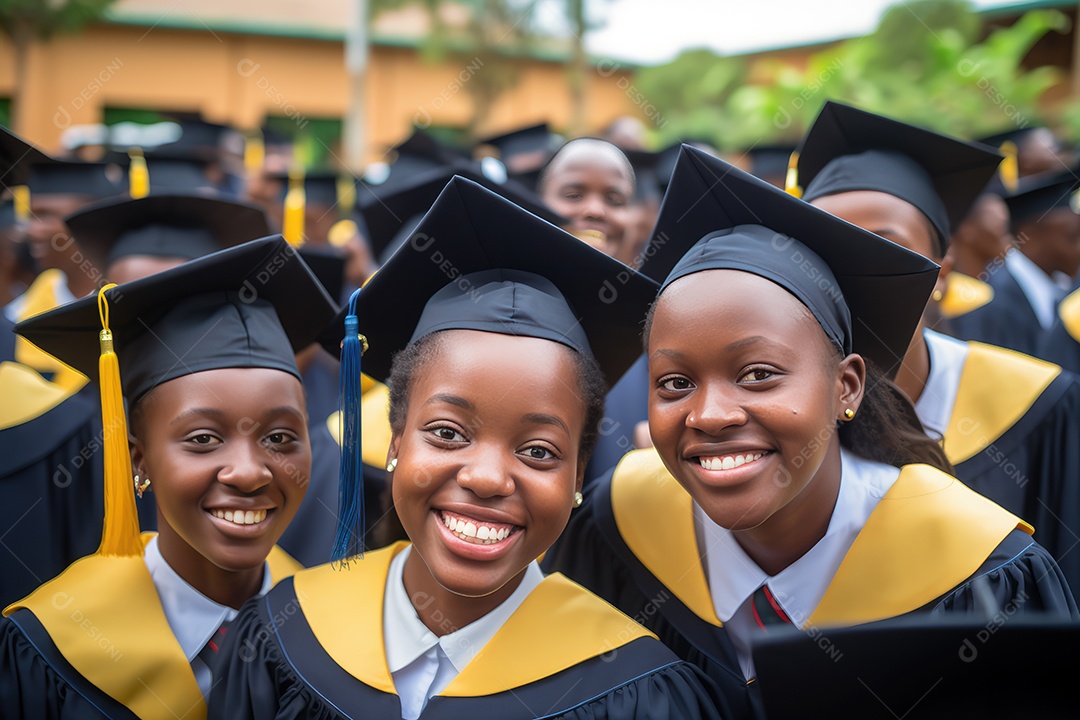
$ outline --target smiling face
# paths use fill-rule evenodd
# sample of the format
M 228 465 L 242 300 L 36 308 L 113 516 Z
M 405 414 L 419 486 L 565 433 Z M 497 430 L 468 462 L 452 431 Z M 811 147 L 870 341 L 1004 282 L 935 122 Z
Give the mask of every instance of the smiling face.
M 575 491 L 580 490 L 584 461 L 580 451 L 587 410 L 575 379 L 578 371 L 573 351 L 553 341 L 467 330 L 440 332 L 435 352 L 419 365 L 412 380 L 403 426 L 394 433 L 390 454 L 398 460 L 392 483 L 394 505 L 414 548 L 405 567 L 405 584 L 411 594 L 423 592 L 436 597 L 441 590 L 467 597 L 487 596 L 498 603 L 518 585 L 514 580 L 557 539 L 569 519 Z
M 596 245 L 610 255 L 615 254 L 623 242 L 629 225 L 633 220 L 630 204 L 633 198 L 634 186 L 629 164 L 615 146 L 591 142 L 569 144 L 554 158 L 544 175 L 541 199 L 554 211 L 570 221 L 567 230 L 576 234 L 586 232 L 598 233 L 605 238 Z
M 754 529 L 781 533 L 819 525 L 831 515 L 839 485 L 839 443 L 836 430 L 846 408 L 858 410 L 865 368 L 859 356 L 851 355 L 841 361 L 810 312 L 783 288 L 758 276 L 733 270 L 709 270 L 688 275 L 670 284 L 657 301 L 648 338 L 649 378 L 649 425 L 652 439 L 666 466 L 716 524 L 735 531 Z
M 151 479 L 158 509 L 159 547 L 172 568 L 199 590 L 199 579 L 223 571 L 258 570 L 296 512 L 305 493 L 310 475 L 311 457 L 302 384 L 292 375 L 278 370 L 259 368 L 230 368 L 200 372 L 170 380 L 154 388 L 139 401 L 134 421 L 133 466 L 141 477 Z

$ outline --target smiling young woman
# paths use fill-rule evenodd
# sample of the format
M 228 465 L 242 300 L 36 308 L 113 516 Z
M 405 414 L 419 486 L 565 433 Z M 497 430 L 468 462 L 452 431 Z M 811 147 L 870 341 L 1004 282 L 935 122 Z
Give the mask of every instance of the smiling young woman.
M 715 705 L 698 673 L 630 619 L 561 575 L 543 576 L 536 561 L 556 539 L 580 502 L 584 468 L 596 438 L 605 391 L 637 356 L 636 322 L 655 295 L 656 284 L 480 186 L 457 177 L 447 185 L 412 237 L 356 296 L 353 309 L 333 329 L 325 345 L 341 349 L 346 397 L 342 517 L 363 517 L 353 509 L 362 492 L 348 468 L 359 418 L 349 411 L 359 332 L 364 339 L 363 371 L 389 385 L 389 419 L 393 434 L 387 459 L 396 511 L 411 541 L 360 555 L 363 529 L 342 523 L 337 563 L 302 572 L 243 609 L 225 650 L 237 649 L 211 699 L 210 718 L 331 717 L 430 718 L 713 718 Z
M 0 698 L 9 716 L 31 718 L 204 717 L 222 634 L 243 603 L 300 567 L 274 545 L 302 500 L 311 468 L 304 395 L 293 353 L 314 341 L 318 326 L 332 318 L 336 308 L 313 274 L 280 236 L 262 238 L 87 297 L 18 325 L 16 331 L 100 384 L 103 408 L 106 512 L 101 548 L 8 609 L 0 626 Z M 135 492 L 156 494 L 159 534 L 139 536 L 135 513 Z M 123 404 L 127 399 L 131 421 L 130 454 Z
M 586 503 L 545 558 L 545 567 L 563 571 L 650 628 L 680 656 L 700 666 L 721 689 L 725 717 L 759 717 L 763 706 L 751 648 L 775 624 L 794 625 L 809 632 L 914 614 L 982 616 L 988 605 L 1077 616 L 1076 605 L 1054 560 L 1031 537 L 1031 526 L 955 481 L 942 448 L 924 433 L 909 402 L 881 370 L 903 356 L 939 270 L 928 260 L 827 214 L 698 150 L 683 146 L 655 232 L 663 239 L 642 270 L 664 282 L 646 320 L 645 337 L 649 369 L 649 426 L 656 449 L 634 451 L 607 477 L 586 486 Z

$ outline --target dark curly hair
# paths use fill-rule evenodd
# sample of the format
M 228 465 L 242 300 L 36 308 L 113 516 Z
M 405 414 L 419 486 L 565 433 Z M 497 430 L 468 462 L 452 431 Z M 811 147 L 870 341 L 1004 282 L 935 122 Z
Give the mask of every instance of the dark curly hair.
M 394 356 L 387 384 L 389 389 L 389 417 L 392 430 L 399 434 L 404 428 L 409 395 L 414 378 L 427 362 L 437 356 L 446 336 L 446 330 L 419 337 Z M 584 429 L 581 439 L 579 461 L 583 466 L 591 456 L 598 439 L 600 423 L 603 417 L 606 388 L 603 374 L 592 355 L 566 349 L 574 355 L 579 395 L 585 406 L 586 412 Z

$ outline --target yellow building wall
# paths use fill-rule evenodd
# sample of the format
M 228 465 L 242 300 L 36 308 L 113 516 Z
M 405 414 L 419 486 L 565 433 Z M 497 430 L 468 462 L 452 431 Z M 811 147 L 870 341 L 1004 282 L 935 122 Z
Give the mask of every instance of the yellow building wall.
M 104 107 L 128 107 L 167 111 L 200 112 L 207 120 L 230 123 L 242 129 L 259 127 L 265 115 L 292 116 L 300 124 L 308 118 L 342 117 L 347 107 L 349 82 L 340 41 L 290 38 L 217 32 L 100 24 L 73 35 L 34 45 L 30 54 L 26 90 L 15 122 L 18 132 L 47 151 L 58 151 L 62 132 L 71 125 L 102 122 Z M 372 47 L 366 91 L 367 156 L 370 162 L 382 156 L 384 149 L 406 136 L 414 123 L 465 126 L 473 110 L 466 86 L 472 76 L 485 70 L 478 60 L 446 60 L 439 64 L 426 64 L 412 48 Z M 524 59 L 516 62 L 519 82 L 494 105 L 488 124 L 492 133 L 544 120 L 557 129 L 569 123 L 571 110 L 564 65 Z M 622 68 L 601 66 L 588 80 L 587 126 L 594 132 L 621 114 L 645 115 L 635 103 L 631 74 Z M 14 82 L 13 51 L 6 37 L 0 37 L 0 96 L 10 98 Z

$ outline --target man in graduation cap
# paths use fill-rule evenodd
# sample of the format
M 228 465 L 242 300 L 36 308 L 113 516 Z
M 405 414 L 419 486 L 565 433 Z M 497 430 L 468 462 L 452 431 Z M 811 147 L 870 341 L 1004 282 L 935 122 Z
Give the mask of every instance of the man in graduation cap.
M 1006 253 L 1003 264 L 987 269 L 988 282 L 993 292 L 993 299 L 983 306 L 952 321 L 951 326 L 955 337 L 989 343 L 1038 356 L 1042 337 L 1055 323 L 1057 305 L 1069 290 L 1080 267 L 1080 202 L 1077 195 L 1080 185 L 1076 168 L 1063 171 L 1030 176 L 1021 180 L 1016 191 L 1005 197 L 1016 245 Z
M 1056 366 L 992 345 L 954 340 L 928 328 L 925 315 L 905 354 L 892 358 L 886 370 L 896 374 L 896 384 L 909 396 L 928 435 L 940 440 L 958 479 L 1034 525 L 1040 542 L 1058 560 L 1071 586 L 1080 588 L 1080 553 L 1076 549 L 1080 528 L 1080 420 L 1080 379 Z M 968 143 L 833 102 L 827 102 L 801 144 L 797 180 L 807 201 L 840 217 L 942 263 L 942 278 L 948 265 L 945 255 L 950 233 L 991 178 L 1002 157 L 987 146 Z M 888 290 L 883 284 L 881 302 L 887 302 Z

